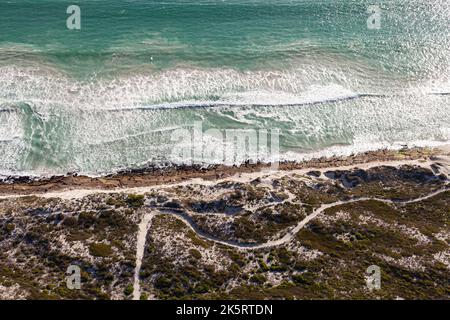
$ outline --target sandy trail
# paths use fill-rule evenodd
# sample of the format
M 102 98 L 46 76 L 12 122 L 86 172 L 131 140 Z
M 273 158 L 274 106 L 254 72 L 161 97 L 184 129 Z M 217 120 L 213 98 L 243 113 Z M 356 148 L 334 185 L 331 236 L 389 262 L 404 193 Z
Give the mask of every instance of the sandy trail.
M 156 215 L 164 214 L 173 216 L 180 220 L 200 237 L 218 244 L 244 251 L 255 250 L 275 247 L 284 245 L 292 241 L 299 232 L 310 222 L 326 210 L 340 205 L 362 201 L 373 200 L 391 204 L 406 204 L 420 202 L 450 190 L 447 184 L 445 188 L 415 199 L 404 201 L 397 201 L 386 199 L 367 197 L 334 202 L 327 204 L 323 204 L 302 220 L 294 227 L 288 230 L 286 234 L 278 239 L 270 240 L 264 243 L 244 243 L 222 240 L 201 231 L 186 212 L 160 208 L 148 213 L 144 213 L 141 221 L 138 226 L 136 249 L 136 256 L 132 300 L 139 300 L 141 295 L 140 281 L 139 276 L 141 269 L 144 254 L 147 235 L 153 219 Z M 196 184 L 205 186 L 216 185 L 221 182 L 231 181 L 236 182 L 248 183 L 258 178 L 270 180 L 286 176 L 303 175 L 315 169 L 310 168 L 287 171 L 257 172 L 239 174 L 223 179 L 213 181 L 196 178 L 179 183 L 135 188 L 124 188 L 112 190 L 94 189 L 82 189 L 66 190 L 59 192 L 51 192 L 44 194 L 33 194 L 27 195 L 46 198 L 79 199 L 94 194 L 133 193 L 145 193 L 180 186 Z M 345 167 L 321 168 L 316 170 L 322 172 L 336 170 L 348 170 L 356 168 L 365 169 L 381 166 L 389 166 L 414 165 L 431 169 L 431 165 L 437 165 L 448 172 L 450 162 L 449 157 L 443 156 L 430 161 L 403 161 L 373 162 Z M 0 199 L 11 199 L 25 197 L 22 195 L 2 195 Z M 288 197 L 281 202 L 294 202 L 295 196 L 288 191 Z M 248 209 L 257 209 L 258 206 L 248 206 Z
M 207 186 L 216 185 L 222 182 L 235 182 L 248 183 L 258 178 L 270 180 L 295 175 L 304 175 L 308 172 L 315 170 L 321 172 L 337 170 L 366 169 L 382 166 L 392 166 L 413 165 L 429 169 L 436 164 L 448 174 L 450 165 L 450 158 L 446 156 L 437 157 L 432 161 L 409 160 L 401 161 L 375 161 L 367 163 L 347 166 L 320 168 L 316 169 L 311 168 L 277 171 L 259 171 L 248 173 L 241 173 L 223 179 L 213 180 L 207 180 L 196 178 L 176 183 L 130 188 L 120 188 L 111 190 L 97 189 L 73 189 L 56 192 L 36 193 L 25 195 L 1 195 L 0 199 L 11 199 L 32 196 L 45 198 L 78 199 L 94 194 L 135 193 L 141 194 L 179 186 L 196 185 Z M 167 210 L 145 213 L 138 227 L 136 250 L 136 262 L 133 286 L 133 300 L 139 300 L 141 294 L 139 276 L 143 259 L 147 234 L 153 218 L 160 214 L 169 214 L 182 221 L 201 238 L 240 250 L 253 250 L 276 247 L 289 243 L 298 233 L 304 227 L 327 209 L 344 204 L 362 201 L 373 200 L 391 204 L 406 204 L 419 202 L 433 197 L 449 190 L 448 186 L 445 188 L 415 199 L 404 201 L 395 201 L 387 199 L 373 198 L 366 197 L 331 203 L 322 205 L 292 228 L 281 238 L 258 244 L 250 243 L 240 243 L 236 241 L 227 241 L 216 238 L 199 230 L 188 214 Z M 288 198 L 282 202 L 292 202 L 294 198 L 293 194 L 288 194 Z
M 142 264 L 143 255 L 144 255 L 146 239 L 148 231 L 151 225 L 152 218 L 156 215 L 152 212 L 150 213 L 145 213 L 143 217 L 141 223 L 140 221 L 137 237 L 137 244 L 135 273 L 134 273 L 133 296 L 133 300 L 140 300 L 140 288 L 139 275 Z
M 235 175 L 221 179 L 211 180 L 205 180 L 201 178 L 195 178 L 180 182 L 147 186 L 143 187 L 120 188 L 112 189 L 94 189 L 90 188 L 70 189 L 61 191 L 42 193 L 33 193 L 25 195 L 11 194 L 4 194 L 0 196 L 0 199 L 5 199 L 18 198 L 30 196 L 34 196 L 44 198 L 59 198 L 64 200 L 79 199 L 94 194 L 134 193 L 139 193 L 141 194 L 164 189 L 180 186 L 196 185 L 207 186 L 216 185 L 223 182 L 227 182 L 248 183 L 257 178 L 264 179 L 270 179 L 281 178 L 285 176 L 298 175 L 304 175 L 308 172 L 313 171 L 318 171 L 322 173 L 327 171 L 361 169 L 365 170 L 376 167 L 385 166 L 398 167 L 404 165 L 410 165 L 430 169 L 431 165 L 435 164 L 435 161 L 412 160 L 391 161 L 375 161 L 347 166 L 343 166 L 320 168 L 309 168 L 289 170 L 280 170 L 274 171 L 268 170 L 264 170 L 246 173 L 239 173 Z
M 303 228 L 312 220 L 322 213 L 327 209 L 337 206 L 345 204 L 371 200 L 383 202 L 389 204 L 408 204 L 415 203 L 426 200 L 450 190 L 449 188 L 445 188 L 415 199 L 403 201 L 396 201 L 385 199 L 369 197 L 365 197 L 343 201 L 339 201 L 332 203 L 322 205 L 300 222 L 284 236 L 276 240 L 271 240 L 265 243 L 259 244 L 248 244 L 222 240 L 206 234 L 198 229 L 190 218 L 189 216 L 178 213 L 157 213 L 160 214 L 170 214 L 182 221 L 193 231 L 199 236 L 207 240 L 240 250 L 253 250 L 276 247 L 289 243 L 296 235 Z

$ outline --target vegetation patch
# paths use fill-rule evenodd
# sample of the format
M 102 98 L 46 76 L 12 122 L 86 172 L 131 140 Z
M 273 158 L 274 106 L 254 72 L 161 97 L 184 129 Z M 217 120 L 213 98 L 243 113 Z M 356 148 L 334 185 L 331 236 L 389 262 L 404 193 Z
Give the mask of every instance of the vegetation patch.
M 107 244 L 101 243 L 91 243 L 89 247 L 90 254 L 96 257 L 107 257 L 111 256 L 113 252 L 111 246 Z

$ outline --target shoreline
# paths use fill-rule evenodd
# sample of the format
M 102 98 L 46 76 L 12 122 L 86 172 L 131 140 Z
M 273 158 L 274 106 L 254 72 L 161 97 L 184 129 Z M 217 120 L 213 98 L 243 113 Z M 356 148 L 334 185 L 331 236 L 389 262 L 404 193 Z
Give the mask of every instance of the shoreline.
M 76 190 L 99 190 L 120 192 L 121 190 L 128 189 L 185 183 L 196 180 L 211 181 L 223 180 L 235 176 L 239 177 L 244 174 L 252 176 L 272 172 L 271 164 L 261 163 L 251 164 L 247 163 L 240 166 L 234 166 L 216 165 L 206 168 L 198 166 L 176 166 L 164 168 L 149 168 L 125 171 L 102 177 L 91 177 L 80 175 L 54 176 L 49 178 L 35 179 L 28 177 L 11 177 L 5 182 L 0 182 L 0 196 L 4 198 L 10 196 L 24 196 L 32 194 L 42 194 Z M 301 170 L 306 172 L 313 171 L 338 170 L 371 166 L 402 165 L 417 165 L 431 167 L 435 161 L 447 162 L 450 155 L 450 144 L 433 148 L 424 147 L 406 148 L 398 150 L 391 150 L 387 149 L 365 152 L 349 156 L 324 157 L 301 162 L 280 162 L 277 171 L 290 171 Z
M 263 299 L 279 297 L 296 298 L 414 298 L 418 294 L 442 299 L 450 264 L 448 250 L 450 235 L 447 221 L 450 190 L 450 149 L 406 149 L 395 152 L 379 151 L 339 159 L 330 158 L 301 163 L 283 163 L 278 170 L 269 171 L 267 166 L 250 166 L 202 171 L 185 167 L 182 172 L 135 172 L 109 177 L 102 182 L 97 179 L 78 185 L 53 181 L 40 181 L 41 185 L 3 185 L 19 192 L 0 195 L 1 226 L 2 233 L 0 268 L 15 271 L 3 274 L 5 279 L 16 286 L 10 297 L 70 299 L 163 299 L 180 297 L 178 288 L 195 288 L 198 282 L 208 284 L 202 292 L 187 292 L 182 294 L 194 299 Z M 71 291 L 48 287 L 49 280 L 58 283 L 66 266 L 73 261 L 89 274 L 81 290 Z M 391 281 L 384 281 L 384 291 L 369 293 L 361 279 L 368 265 L 378 265 Z M 246 289 L 254 277 L 261 277 L 261 282 L 253 284 L 251 294 Z M 111 180 L 120 182 L 124 187 L 113 188 Z M 412 272 L 422 281 L 410 282 Z M 331 284 L 334 293 L 320 289 Z M 112 270 L 105 279 L 102 270 Z M 336 283 L 336 273 L 344 278 Z M 172 285 L 160 286 L 161 281 Z

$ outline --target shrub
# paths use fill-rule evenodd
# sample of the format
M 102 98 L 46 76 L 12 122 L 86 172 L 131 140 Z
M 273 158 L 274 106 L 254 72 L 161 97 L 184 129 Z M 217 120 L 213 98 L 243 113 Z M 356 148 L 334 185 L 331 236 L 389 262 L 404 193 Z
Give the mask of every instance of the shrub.
M 142 195 L 129 194 L 127 199 L 126 201 L 129 206 L 135 208 L 136 208 L 140 207 L 144 205 L 144 196 Z
M 292 279 L 295 284 L 302 284 L 311 285 L 313 282 L 309 279 L 300 274 L 295 274 L 297 275 L 292 275 Z
M 260 285 L 265 283 L 267 279 L 266 278 L 264 275 L 258 274 L 260 275 L 253 275 L 250 279 L 250 281 L 256 284 L 260 284 Z
M 15 225 L 11 223 L 7 223 L 9 224 L 6 224 L 5 228 L 7 233 L 12 233 L 10 232 L 14 231 L 15 227 Z
M 126 296 L 130 296 L 133 292 L 133 287 L 131 284 L 127 286 L 124 290 L 124 295 Z
M 278 265 L 274 264 L 276 265 L 271 265 L 270 267 L 270 271 L 275 272 L 283 272 L 287 270 L 286 266 Z
M 269 268 L 265 262 L 264 262 L 261 258 L 258 262 L 261 269 L 261 270 L 265 272 L 269 270 Z
M 90 228 L 91 226 L 95 224 L 96 220 L 95 213 L 91 212 L 81 212 L 78 218 L 78 220 L 79 224 L 86 228 Z
M 291 253 L 285 248 L 281 248 L 278 252 L 277 254 L 279 261 L 283 264 L 289 264 L 291 257 Z
M 122 200 L 111 197 L 107 199 L 106 204 L 110 206 L 119 207 L 123 207 L 127 204 Z
M 170 288 L 172 283 L 170 279 L 169 279 L 164 276 L 160 276 L 155 282 L 155 287 L 159 289 Z
M 112 254 L 112 250 L 110 245 L 105 244 L 101 243 L 94 243 L 90 244 L 89 248 L 91 255 L 98 257 L 107 257 L 111 255 Z
M 189 252 L 190 255 L 196 259 L 201 259 L 202 255 L 201 254 L 198 250 L 194 249 L 190 249 Z
M 63 220 L 63 225 L 66 226 L 71 227 L 76 225 L 77 223 L 77 219 L 74 217 L 68 217 Z
M 140 300 L 148 300 L 148 295 L 146 293 L 142 293 L 140 297 Z

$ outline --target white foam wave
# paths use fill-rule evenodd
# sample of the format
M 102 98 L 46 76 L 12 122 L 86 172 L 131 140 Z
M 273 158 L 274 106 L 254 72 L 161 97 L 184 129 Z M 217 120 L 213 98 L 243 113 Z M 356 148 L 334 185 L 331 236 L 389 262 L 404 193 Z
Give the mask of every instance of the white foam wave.
M 448 97 L 428 96 L 420 90 L 416 93 L 412 90 L 382 97 L 362 99 L 346 103 L 311 105 L 317 103 L 363 97 L 344 76 L 339 82 L 336 78 L 305 72 L 304 70 L 243 72 L 227 69 L 177 69 L 148 75 L 90 82 L 73 81 L 62 74 L 40 70 L 0 68 L 0 99 L 5 102 L 0 108 L 10 111 L 0 112 L 0 140 L 10 141 L 1 144 L 0 169 L 6 172 L 25 172 L 62 174 L 73 171 L 92 175 L 110 173 L 120 169 L 134 168 L 148 164 L 167 163 L 167 156 L 176 144 L 171 138 L 172 131 L 199 119 L 205 121 L 205 126 L 225 130 L 229 128 L 280 128 L 283 134 L 281 158 L 287 160 L 300 160 L 323 155 L 341 154 L 395 146 L 399 140 L 404 144 L 410 144 L 414 141 L 449 141 Z M 171 112 L 159 109 L 213 104 L 224 107 L 212 110 L 187 110 Z M 270 156 L 261 158 L 251 154 L 236 159 L 244 162 L 247 156 L 265 162 L 274 161 Z M 106 110 L 132 110 L 129 112 L 103 112 Z M 286 106 L 282 108 L 261 108 L 261 106 Z M 217 145 L 210 136 L 209 146 L 213 147 Z M 133 111 L 144 107 L 150 110 L 145 112 Z M 181 158 L 172 161 L 182 163 L 187 159 Z M 210 159 L 214 163 L 220 163 L 220 159 Z M 296 107 L 303 104 L 309 104 L 303 108 Z
M 56 104 L 67 107 L 102 110 L 151 106 L 162 107 L 178 107 L 182 105 L 197 104 L 204 105 L 215 103 L 242 105 L 247 104 L 293 104 L 343 98 L 354 95 L 351 83 L 342 71 L 310 66 L 309 69 L 297 69 L 285 71 L 265 71 L 243 72 L 231 69 L 199 69 L 181 68 L 160 72 L 152 71 L 149 75 L 129 76 L 110 80 L 80 81 L 69 78 L 64 74 L 53 71 L 28 68 L 0 67 L 0 100 L 10 102 L 21 102 L 28 101 L 41 104 Z
M 359 97 L 360 95 L 337 85 L 331 85 L 320 87 L 312 87 L 302 94 L 296 94 L 281 92 L 255 91 L 225 94 L 217 100 L 202 100 L 198 101 L 192 100 L 169 103 L 148 105 L 140 107 L 115 109 L 117 110 L 154 109 L 168 109 L 185 108 L 230 106 L 234 107 L 245 106 L 279 106 L 300 105 L 315 104 L 340 101 Z

